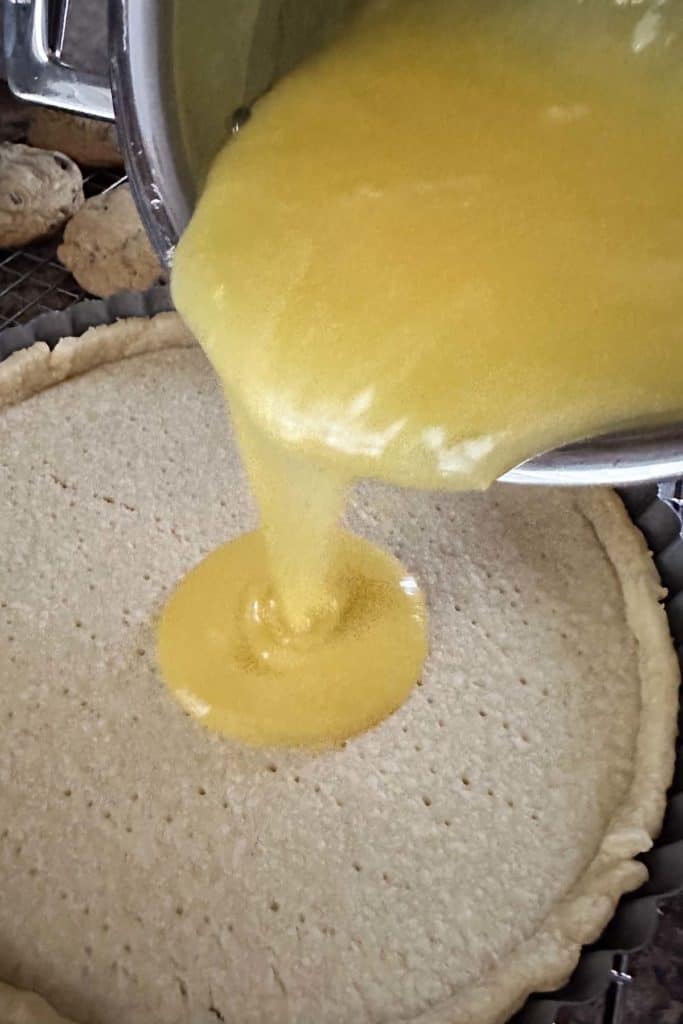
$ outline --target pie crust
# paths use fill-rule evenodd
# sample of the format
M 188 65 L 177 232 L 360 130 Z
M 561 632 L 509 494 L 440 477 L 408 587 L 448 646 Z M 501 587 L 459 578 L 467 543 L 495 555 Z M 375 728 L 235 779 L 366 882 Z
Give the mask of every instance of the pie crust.
M 166 888 L 170 885 L 165 858 L 150 867 L 143 858 L 178 856 L 172 898 L 182 900 L 187 882 L 190 905 L 178 905 L 177 929 L 188 928 L 191 943 L 196 937 L 198 981 L 187 981 L 188 964 L 174 961 L 174 942 L 169 935 L 170 976 L 177 980 L 168 985 L 164 974 L 158 1007 L 132 1001 L 129 1017 L 126 1002 L 128 991 L 137 991 L 139 976 L 156 971 L 160 954 L 150 933 L 149 948 L 133 949 L 134 965 L 116 963 L 117 993 L 97 1018 L 119 1024 L 163 1019 L 164 1023 L 212 1021 L 221 998 L 221 976 L 203 970 L 235 962 L 232 987 L 239 988 L 239 978 L 252 971 L 254 984 L 268 986 L 267 1004 L 250 1003 L 247 995 L 236 993 L 236 1010 L 229 1006 L 222 1011 L 226 1019 L 296 1021 L 297 1024 L 336 1024 L 353 1018 L 355 1024 L 391 1024 L 400 1019 L 411 1024 L 502 1024 L 533 993 L 561 986 L 575 967 L 582 945 L 596 939 L 624 893 L 638 887 L 646 877 L 645 866 L 634 858 L 651 846 L 663 818 L 665 795 L 673 773 L 679 670 L 660 600 L 665 595 L 640 532 L 632 526 L 619 500 L 610 490 L 550 491 L 544 493 L 496 486 L 488 496 L 423 496 L 363 484 L 351 515 L 353 526 L 397 545 L 399 555 L 416 557 L 415 522 L 425 501 L 425 522 L 433 523 L 440 547 L 429 566 L 410 565 L 422 573 L 439 630 L 438 599 L 448 578 L 439 560 L 470 557 L 465 597 L 477 606 L 481 618 L 465 628 L 478 631 L 472 644 L 472 670 L 458 666 L 458 686 L 462 688 L 456 704 L 445 706 L 450 698 L 447 686 L 431 680 L 429 668 L 423 686 L 395 716 L 345 749 L 315 758 L 297 752 L 248 752 L 208 734 L 169 700 L 155 675 L 153 655 L 142 651 L 139 670 L 143 727 L 150 727 L 150 744 L 158 743 L 166 752 L 167 732 L 180 747 L 186 742 L 197 761 L 221 765 L 226 777 L 218 779 L 225 793 L 224 806 L 240 828 L 225 828 L 221 856 L 211 848 L 200 868 L 206 872 L 206 898 L 203 917 L 198 916 L 202 897 L 194 879 L 195 840 L 179 835 L 169 838 L 175 825 L 149 824 L 150 847 L 145 846 L 145 825 L 137 840 L 138 818 L 130 817 L 131 833 L 111 839 L 112 858 L 140 860 L 139 877 L 164 880 Z M 157 377 L 170 409 L 178 381 L 189 380 L 188 390 L 201 391 L 196 409 L 178 403 L 178 428 L 196 423 L 198 433 L 204 428 L 196 410 L 211 405 L 207 438 L 219 437 L 219 402 L 209 371 L 178 315 L 164 312 L 151 319 L 131 319 L 90 330 L 80 338 L 63 339 L 52 352 L 43 343 L 13 354 L 0 366 L 0 482 L 9 466 L 7 493 L 0 484 L 0 520 L 14 522 L 13 530 L 3 533 L 8 573 L 2 586 L 8 599 L 2 604 L 17 621 L 24 622 L 31 609 L 32 579 L 14 570 L 21 533 L 39 538 L 27 547 L 24 564 L 40 552 L 40 528 L 28 524 L 31 509 L 40 516 L 31 487 L 43 487 L 43 481 L 35 481 L 35 468 L 28 467 L 24 480 L 12 450 L 30 416 L 41 417 L 48 388 L 99 368 L 97 393 L 105 404 L 111 400 L 107 363 L 120 366 L 123 359 L 141 357 L 128 366 L 130 388 L 143 377 L 152 403 Z M 6 847 L 15 840 L 13 820 L 26 824 L 31 794 L 40 791 L 40 772 L 46 773 L 45 821 L 41 824 L 49 837 L 60 832 L 64 802 L 52 805 L 49 775 L 58 775 L 63 785 L 60 747 L 49 737 L 45 707 L 51 708 L 51 685 L 41 691 L 32 669 L 23 669 L 21 652 L 18 661 L 5 659 L 8 628 L 0 612 L 0 722 L 5 724 L 9 742 L 2 745 L 20 752 L 16 763 L 0 754 L 0 822 L 10 823 L 5 846 L 0 842 L 0 886 L 11 894 L 35 852 L 28 835 L 29 849 L 14 855 Z M 507 804 L 515 797 L 520 814 L 530 812 L 519 849 L 515 847 L 517 833 L 510 831 L 510 864 L 501 863 L 501 871 L 512 879 L 508 896 L 513 903 L 518 886 L 513 860 L 528 858 L 528 874 L 551 879 L 566 869 L 559 853 L 563 834 L 566 837 L 567 858 L 571 860 L 571 844 L 598 826 L 602 814 L 599 841 L 588 840 L 581 869 L 519 939 L 519 913 L 507 913 L 498 881 L 487 871 L 484 846 L 495 844 L 495 829 L 511 829 L 512 811 Z M 51 959 L 39 935 L 36 941 L 42 951 L 37 963 L 23 961 L 21 951 L 14 950 L 15 937 L 0 909 L 0 975 L 20 988 L 33 988 L 81 1024 L 89 1024 L 99 977 L 83 975 L 83 989 L 90 993 L 74 991 L 74 977 L 63 980 L 57 974 L 60 956 Z M 127 496 L 138 477 L 143 491 L 145 471 L 131 464 L 131 475 L 136 478 L 120 483 L 113 479 L 106 495 L 98 482 L 96 463 L 84 486 L 78 479 L 78 464 L 72 451 L 64 455 L 66 469 L 62 478 L 46 453 L 45 473 L 58 479 L 53 481 L 60 501 L 73 493 L 74 530 L 79 529 L 80 504 L 96 502 L 101 514 L 113 516 L 109 524 L 112 545 L 134 515 L 140 515 Z M 490 729 L 495 719 L 500 750 L 487 748 L 469 766 L 469 778 L 455 765 L 460 745 L 467 747 L 469 727 L 460 726 L 460 741 L 437 747 L 438 735 L 449 733 L 447 713 L 473 699 L 472 729 Z M 438 883 L 450 863 L 455 889 L 461 872 L 474 871 L 469 889 L 480 887 L 475 902 L 482 919 L 492 922 L 500 915 L 500 948 L 488 954 L 477 948 L 465 916 L 471 907 L 451 902 L 448 886 Z M 264 912 L 252 929 L 233 915 L 228 929 L 227 902 L 224 916 L 210 917 L 216 896 L 226 899 L 222 886 L 228 883 L 211 873 L 230 865 L 238 882 L 248 890 L 251 877 L 264 893 Z M 190 512 L 155 505 L 159 522 L 157 531 L 150 527 L 149 545 L 162 547 L 161 532 L 169 528 L 184 547 L 180 561 L 189 566 L 216 540 L 204 532 L 204 519 L 196 521 L 199 546 L 193 547 Z M 553 764 L 552 745 L 573 771 L 605 749 L 606 769 L 588 766 L 586 778 L 578 772 L 575 803 L 562 803 L 565 820 L 558 825 L 544 818 L 544 802 L 553 800 L 547 773 L 557 769 L 559 780 L 568 779 L 569 770 Z M 57 1024 L 62 1018 L 38 997 L 0 983 L 0 1016 L 5 1024 Z M 46 730 L 46 748 L 55 765 L 36 768 L 38 781 L 17 778 L 26 754 L 16 724 L 20 719 L 28 733 L 34 728 Z M 585 637 L 592 643 L 585 685 L 594 689 L 576 705 L 580 671 L 570 686 L 559 679 Z M 462 530 L 466 538 L 474 528 L 470 523 L 490 517 L 494 525 L 469 554 L 447 546 L 458 543 L 459 534 L 447 518 L 463 507 L 466 523 Z M 471 822 L 491 821 L 492 837 L 483 844 L 480 880 L 475 869 L 458 862 L 458 849 L 465 860 Z M 142 754 L 140 756 L 140 792 L 149 794 L 149 814 L 174 816 L 167 803 L 174 798 L 164 792 L 164 780 L 144 779 Z M 95 731 L 99 743 L 108 744 L 117 765 L 121 736 L 106 736 L 112 711 L 96 701 L 109 699 L 105 693 L 86 694 L 87 712 L 101 715 L 104 731 Z M 154 637 L 150 620 L 180 571 L 175 562 L 139 616 L 140 635 Z M 288 931 L 283 924 L 293 890 L 304 902 L 309 895 L 302 879 L 322 893 L 319 903 L 328 909 L 318 918 L 315 899 L 305 913 L 293 914 Z M 194 798 L 200 807 L 198 819 L 184 806 L 176 812 L 201 829 L 201 822 L 220 820 L 220 808 L 213 808 L 213 789 Z M 234 506 L 237 509 L 232 529 L 236 533 L 254 521 L 243 479 L 234 485 Z M 413 947 L 393 944 L 392 928 L 405 928 L 399 919 L 411 900 L 416 901 Z M 508 755 L 512 766 L 507 782 L 510 784 L 508 798 L 487 786 L 487 772 Z M 43 693 L 45 703 L 35 719 L 25 717 L 23 708 L 9 722 L 5 718 L 21 701 L 13 695 Z M 411 799 L 421 792 L 412 783 L 431 758 L 437 771 L 433 798 Z M 346 900 L 352 884 L 335 860 L 341 844 L 352 858 L 349 877 L 366 887 L 354 901 L 352 914 Z M 547 581 L 535 560 L 535 546 L 552 553 L 556 543 L 559 559 Z M 457 783 L 457 807 L 462 807 L 464 818 L 436 821 L 439 803 L 454 800 L 453 787 Z M 505 672 L 522 660 L 531 666 L 529 676 L 512 693 Z M 109 659 L 113 679 L 130 663 L 118 660 L 106 637 L 99 651 L 100 662 Z M 57 945 L 63 942 L 58 918 L 44 922 L 34 902 L 29 909 L 38 931 L 53 928 Z M 345 1008 L 332 1000 L 312 1001 L 315 978 L 324 993 L 354 992 Z M 80 732 L 73 742 L 73 776 L 82 788 L 88 779 L 79 754 Z M 548 621 L 548 633 L 532 632 L 522 643 L 514 623 Z M 290 942 L 304 942 L 295 962 L 282 964 L 279 951 Z M 288 886 L 282 880 L 296 876 L 297 844 L 305 845 L 306 871 Z M 566 619 L 565 628 L 554 625 L 548 595 L 558 594 L 558 609 Z M 545 698 L 552 702 L 561 691 L 561 699 L 549 713 L 547 731 L 543 714 L 533 717 Z M 455 964 L 460 972 L 458 980 L 444 997 L 444 973 Z M 457 583 L 446 585 L 450 616 L 456 616 Z M 70 879 L 68 910 L 72 914 L 81 874 Z M 505 578 L 506 558 L 519 558 L 516 581 Z M 604 616 L 604 643 L 591 639 L 596 617 Z M 95 798 L 95 807 L 119 782 L 106 779 Z M 331 918 L 333 899 L 325 887 L 339 886 L 338 919 Z M 356 963 L 363 977 L 338 976 L 337 961 L 346 969 Z M 464 935 L 459 960 L 448 945 L 454 933 Z M 386 921 L 365 917 L 363 908 L 384 907 Z M 380 861 L 380 854 L 389 856 L 390 836 L 396 837 L 395 859 L 389 866 Z M 314 860 L 309 833 L 319 832 L 320 860 Z M 187 774 L 178 773 L 177 786 L 186 778 L 194 784 L 196 770 L 188 758 Z M 121 943 L 128 946 L 126 924 L 111 923 Z M 222 943 L 220 956 L 212 961 L 208 952 L 212 938 Z M 117 601 L 118 578 L 96 583 L 114 594 Z M 613 677 L 591 676 L 593 665 L 606 665 Z M 549 834 L 526 844 L 524 837 L 537 827 Z M 481 966 L 477 977 L 468 977 L 467 957 Z M 563 587 L 571 589 L 576 607 L 563 604 Z M 500 537 L 500 551 L 490 560 L 491 537 Z M 577 746 L 576 755 L 568 753 L 562 728 Z M 109 442 L 97 432 L 93 443 L 97 452 Z M 199 1014 L 202 997 L 196 994 L 203 985 L 206 990 L 205 1015 Z M 252 909 L 261 897 L 247 891 L 245 902 Z M 394 987 L 389 997 L 380 990 L 385 976 Z M 92 926 L 93 906 L 83 919 L 84 932 Z M 198 460 L 210 464 L 212 455 L 198 448 Z M 265 811 L 264 792 L 267 785 L 275 788 Z M 601 800 L 613 801 L 620 786 L 618 802 L 600 811 Z M 436 965 L 432 989 L 428 972 L 430 957 Z M 129 902 L 125 908 L 125 923 L 136 916 Z M 433 676 L 444 672 L 437 651 Z M 572 582 L 571 566 L 575 558 L 580 580 Z M 156 731 L 156 716 L 163 717 L 164 735 Z M 84 833 L 94 828 L 92 818 L 82 820 Z M 397 821 L 395 811 L 405 804 L 405 820 Z M 138 940 L 147 924 L 131 926 Z M 275 895 L 265 893 L 271 871 Z M 290 816 L 281 818 L 279 809 L 290 803 Z M 524 737 L 526 714 L 530 708 L 529 736 Z M 528 534 L 538 529 L 538 545 L 532 544 Z M 491 622 L 507 622 L 498 635 Z M 149 467 L 149 475 L 157 477 L 160 463 Z M 40 750 L 35 740 L 25 739 L 26 747 Z M 373 904 L 378 887 L 384 886 L 382 899 Z M 78 380 L 67 384 L 78 397 Z M 178 946 L 182 951 L 185 931 L 179 931 Z M 62 872 L 73 873 L 73 864 L 64 863 Z M 5 567 L 0 545 L 0 580 Z M 20 526 L 16 518 L 23 511 L 26 526 Z M 26 881 L 27 906 L 33 882 Z M 228 500 L 224 520 L 234 513 Z M 4 938 L 13 954 L 2 953 Z M 422 936 L 429 923 L 436 933 Z M 85 864 L 81 884 L 89 884 Z M 543 901 L 542 885 L 533 898 Z M 269 835 L 277 818 L 278 835 Z M 203 494 L 196 495 L 197 507 L 202 507 Z M 584 615 L 582 600 L 592 605 Z M 424 844 L 424 861 L 420 861 L 420 843 Z M 154 897 L 162 905 L 166 892 Z M 163 422 L 172 430 L 173 416 Z M 96 836 L 105 825 L 98 819 Z M 550 862 L 543 864 L 544 845 Z M 93 403 L 93 416 L 98 415 L 98 402 Z M 94 565 L 100 557 L 90 549 Z M 315 927 L 312 940 L 304 932 Z M 168 388 L 162 374 L 171 374 Z M 537 778 L 537 792 L 528 779 Z M 306 966 L 306 957 L 320 960 Z M 411 987 L 413 974 L 421 984 Z M 401 787 L 406 786 L 405 801 L 401 799 Z M 496 577 L 496 566 L 501 565 L 501 578 Z M 91 745 L 89 757 L 99 757 Z M 105 945 L 112 939 L 99 933 Z M 49 578 L 54 569 L 42 567 Z M 413 747 L 423 745 L 417 758 Z M 240 894 L 235 896 L 239 918 Z M 169 761 L 164 771 L 175 772 Z M 585 710 L 595 707 L 595 718 Z M 434 716 L 443 713 L 437 727 Z M 633 742 L 624 739 L 633 730 Z M 262 848 L 269 853 L 263 863 Z

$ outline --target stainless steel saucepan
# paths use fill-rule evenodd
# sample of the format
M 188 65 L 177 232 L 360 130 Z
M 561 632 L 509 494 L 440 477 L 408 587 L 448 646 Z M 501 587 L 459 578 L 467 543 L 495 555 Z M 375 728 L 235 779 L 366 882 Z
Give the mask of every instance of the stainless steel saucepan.
M 208 164 L 253 101 L 301 59 L 320 46 L 359 0 L 109 0 L 109 28 L 110 74 L 104 78 L 70 67 L 61 56 L 71 0 L 5 0 L 5 56 L 7 77 L 12 90 L 24 99 L 109 120 L 116 114 L 130 180 L 145 226 L 164 263 L 171 265 L 175 244 L 189 219 Z M 654 430 L 624 432 L 575 444 L 539 456 L 507 473 L 505 479 L 515 482 L 553 484 L 615 484 L 661 480 L 683 475 L 683 421 Z M 648 1 L 636 6 L 616 1 L 626 34 L 633 31 L 629 18 L 641 17 Z M 671 0 L 649 0 L 653 18 L 670 17 Z M 680 0 L 674 1 L 675 30 L 683 29 Z M 599 5 L 582 5 L 587 17 L 600 17 Z M 518 3 L 521 12 L 533 0 L 497 0 Z M 603 8 L 614 8 L 613 0 L 602 0 Z

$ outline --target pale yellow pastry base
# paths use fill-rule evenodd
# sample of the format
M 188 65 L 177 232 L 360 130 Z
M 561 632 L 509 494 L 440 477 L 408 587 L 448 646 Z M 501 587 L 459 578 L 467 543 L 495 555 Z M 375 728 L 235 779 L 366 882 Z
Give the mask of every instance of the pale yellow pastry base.
M 325 755 L 244 750 L 206 732 L 170 699 L 154 667 L 154 620 L 175 582 L 211 548 L 254 524 L 254 515 L 210 370 L 174 314 L 129 321 L 62 342 L 53 354 L 40 344 L 0 365 L 0 878 L 0 975 L 19 988 L 34 990 L 78 1024 L 211 1024 L 218 1009 L 227 1020 L 276 1024 L 501 1024 L 531 991 L 552 988 L 567 979 L 583 944 L 596 938 L 622 893 L 639 885 L 646 871 L 633 857 L 649 847 L 659 826 L 672 770 L 678 671 L 660 600 L 663 594 L 643 541 L 614 495 L 607 491 L 557 492 L 496 487 L 487 495 L 429 495 L 362 486 L 348 517 L 353 528 L 392 549 L 419 578 L 430 604 L 431 651 L 422 682 L 406 705 L 376 729 Z M 56 1024 L 44 1004 L 1 987 L 2 1024 Z

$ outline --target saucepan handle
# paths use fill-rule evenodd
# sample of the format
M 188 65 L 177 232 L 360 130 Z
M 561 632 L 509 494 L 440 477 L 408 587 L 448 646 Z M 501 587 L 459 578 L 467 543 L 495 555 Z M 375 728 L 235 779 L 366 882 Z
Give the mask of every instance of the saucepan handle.
M 5 0 L 4 31 L 5 63 L 8 83 L 13 93 L 19 98 L 93 117 L 113 121 L 114 113 L 108 76 L 95 74 L 73 68 L 61 59 L 70 0 Z

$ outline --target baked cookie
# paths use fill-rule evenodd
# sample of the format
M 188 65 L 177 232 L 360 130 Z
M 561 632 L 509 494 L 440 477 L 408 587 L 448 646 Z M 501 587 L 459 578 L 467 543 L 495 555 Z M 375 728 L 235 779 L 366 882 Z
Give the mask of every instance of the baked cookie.
M 69 112 L 42 107 L 36 107 L 31 110 L 28 134 L 28 141 L 31 145 L 44 149 L 57 150 L 66 154 L 79 163 L 87 166 L 123 168 L 123 160 L 119 148 L 115 124 L 81 116 Z
M 13 247 L 23 245 L 54 232 L 80 208 L 84 201 L 82 175 L 78 167 L 70 158 L 59 152 L 43 150 L 17 143 L 1 143 L 0 148 L 0 247 Z
M 352 529 L 398 554 L 420 580 L 430 603 L 430 655 L 410 700 L 376 728 L 329 751 L 251 750 L 207 731 L 168 695 L 155 663 L 157 615 L 180 578 L 208 551 L 255 525 L 256 517 L 215 376 L 178 316 L 166 312 L 148 321 L 136 318 L 11 355 L 0 371 L 0 463 L 0 521 L 14 524 L 11 539 L 0 550 L 0 978 L 46 998 L 58 1013 L 80 1024 L 264 1024 L 503 1024 L 529 992 L 565 982 L 584 943 L 596 938 L 622 893 L 639 885 L 648 872 L 634 857 L 652 844 L 672 772 L 679 672 L 660 599 L 661 587 L 644 542 L 613 492 L 494 486 L 487 494 L 432 494 L 367 483 L 357 489 L 348 511 Z M 0 1021 L 7 1019 L 0 987 Z
M 84 290 L 94 295 L 106 297 L 123 290 L 146 290 L 163 276 L 163 271 L 147 237 L 128 186 L 122 185 L 112 191 L 88 199 L 78 214 L 67 226 L 62 244 L 58 250 L 58 256 Z

